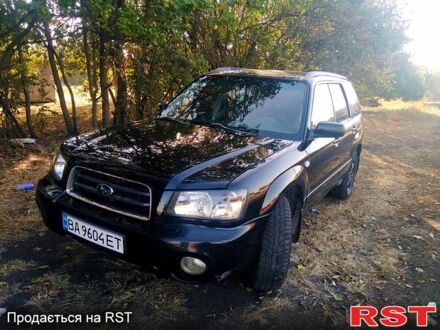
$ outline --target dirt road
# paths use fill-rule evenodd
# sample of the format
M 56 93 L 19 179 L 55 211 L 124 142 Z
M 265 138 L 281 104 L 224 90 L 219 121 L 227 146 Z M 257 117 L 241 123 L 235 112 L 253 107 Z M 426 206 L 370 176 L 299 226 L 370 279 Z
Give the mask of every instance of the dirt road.
M 368 304 L 378 307 L 391 304 L 407 306 L 440 301 L 440 110 L 419 104 L 395 103 L 365 111 L 366 136 L 358 178 L 353 197 L 345 203 L 328 198 L 318 205 L 319 214 L 307 214 L 300 242 L 295 245 L 288 280 L 281 292 L 261 296 L 242 286 L 234 276 L 222 282 L 199 285 L 187 285 L 167 279 L 160 279 L 136 267 L 85 247 L 75 241 L 52 234 L 43 226 L 35 204 L 33 192 L 20 192 L 15 190 L 15 184 L 29 181 L 36 182 L 47 170 L 56 141 L 41 139 L 37 145 L 24 148 L 3 143 L 0 147 L 0 306 L 20 313 L 103 313 L 107 311 L 129 311 L 133 312 L 131 323 L 125 326 L 141 325 L 152 327 L 171 328 L 176 326 L 196 328 L 261 327 L 300 329 L 323 325 L 336 328 L 347 328 L 349 306 L 355 304 Z M 440 326 L 440 318 L 430 318 L 430 324 Z M 0 327 L 7 325 L 4 314 L 0 319 Z

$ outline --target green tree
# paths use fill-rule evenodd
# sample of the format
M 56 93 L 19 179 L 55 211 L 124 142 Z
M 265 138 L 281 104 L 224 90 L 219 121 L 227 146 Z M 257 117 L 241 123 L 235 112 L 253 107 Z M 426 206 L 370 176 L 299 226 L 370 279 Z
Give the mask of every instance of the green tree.
M 407 40 L 405 34 L 406 24 L 400 14 L 396 1 L 366 0 L 281 0 L 275 1 L 257 0 L 52 0 L 10 0 L 0 3 L 0 100 L 3 115 L 17 135 L 23 133 L 15 115 L 19 108 L 12 96 L 25 89 L 32 80 L 33 51 L 45 46 L 46 50 L 45 59 L 50 63 L 68 133 L 75 134 L 77 130 L 75 96 L 70 85 L 71 75 L 85 75 L 92 105 L 91 112 L 93 127 L 99 126 L 98 113 L 100 107 L 102 125 L 123 124 L 127 121 L 152 116 L 159 103 L 170 100 L 177 92 L 203 72 L 222 66 L 233 66 L 270 69 L 297 70 L 326 70 L 346 75 L 354 82 L 361 97 L 366 101 L 381 98 L 403 97 L 407 99 L 420 98 L 424 90 L 423 80 L 402 49 Z M 62 88 L 64 84 L 68 88 L 71 103 L 69 109 Z M 112 117 L 110 101 L 113 100 L 114 110 Z M 435 84 L 433 77 L 425 84 Z M 24 50 L 20 58 L 19 49 Z
M 404 101 L 414 100 L 418 100 L 422 99 L 426 92 L 425 79 L 425 74 L 422 69 L 417 67 L 409 61 L 409 58 L 407 54 L 401 54 L 401 57 L 396 60 L 395 67 L 396 67 L 395 74 L 395 78 L 393 92 L 390 98 L 397 98 L 401 97 Z
M 427 99 L 434 101 L 440 101 L 440 72 L 433 72 L 435 73 L 430 73 L 426 74 L 426 84 L 425 82 L 426 90 L 426 95 Z

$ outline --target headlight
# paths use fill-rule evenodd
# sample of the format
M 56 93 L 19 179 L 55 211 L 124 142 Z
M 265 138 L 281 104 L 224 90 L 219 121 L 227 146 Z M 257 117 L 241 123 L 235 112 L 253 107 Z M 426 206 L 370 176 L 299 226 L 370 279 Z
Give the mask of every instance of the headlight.
M 52 172 L 54 176 L 57 180 L 61 180 L 62 177 L 65 169 L 66 164 L 66 160 L 64 158 L 61 153 L 56 153 L 52 163 Z
M 247 189 L 240 189 L 238 190 L 218 190 L 196 191 L 185 191 L 175 192 L 167 209 L 167 213 L 171 215 L 195 218 L 203 218 L 221 220 L 233 220 L 239 218 L 242 214 L 243 209 L 245 205 L 247 194 Z

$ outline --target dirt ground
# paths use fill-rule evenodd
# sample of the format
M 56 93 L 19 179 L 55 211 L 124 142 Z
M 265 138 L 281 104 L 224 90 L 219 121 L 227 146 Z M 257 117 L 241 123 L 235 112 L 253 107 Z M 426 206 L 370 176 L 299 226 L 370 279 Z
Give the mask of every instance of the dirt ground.
M 137 267 L 86 247 L 70 239 L 57 236 L 44 227 L 34 201 L 34 191 L 16 191 L 15 185 L 25 182 L 36 182 L 47 172 L 53 151 L 64 135 L 59 129 L 43 123 L 39 129 L 45 133 L 36 145 L 22 146 L 0 141 L 0 308 L 23 313 L 102 314 L 106 311 L 132 311 L 131 323 L 121 326 L 125 328 L 139 326 L 155 328 L 287 328 L 292 329 L 317 328 L 348 328 L 349 305 L 366 304 L 378 307 L 391 304 L 407 306 L 440 301 L 440 109 L 417 103 L 394 102 L 364 111 L 366 134 L 360 168 L 353 197 L 343 203 L 328 197 L 317 206 L 315 212 L 307 215 L 300 242 L 294 246 L 288 281 L 280 292 L 260 295 L 245 287 L 233 276 L 222 282 L 199 285 L 183 284 L 169 279 L 159 278 Z M 431 327 L 440 327 L 440 319 L 438 314 L 429 320 Z M 0 328 L 8 325 L 4 314 L 0 319 Z M 48 113 L 54 123 L 59 122 L 59 116 Z M 97 328 L 111 328 L 117 326 L 101 324 Z M 75 327 L 91 327 L 90 323 Z

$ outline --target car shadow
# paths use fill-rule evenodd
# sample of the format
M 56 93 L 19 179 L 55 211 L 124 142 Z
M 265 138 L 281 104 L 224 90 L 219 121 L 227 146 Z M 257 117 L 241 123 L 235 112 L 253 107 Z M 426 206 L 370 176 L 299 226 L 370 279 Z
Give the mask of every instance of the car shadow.
M 226 315 L 232 311 L 260 304 L 259 295 L 254 291 L 243 286 L 237 277 L 231 276 L 221 282 L 212 282 L 195 285 L 182 283 L 150 272 L 142 268 L 119 259 L 110 254 L 92 249 L 70 238 L 60 236 L 46 229 L 42 234 L 31 236 L 27 239 L 4 247 L 0 256 L 2 266 L 11 268 L 0 275 L 1 281 L 7 283 L 8 288 L 13 288 L 8 296 L 1 301 L 0 296 L 0 306 L 20 313 L 50 312 L 87 313 L 103 313 L 108 310 L 131 311 L 138 322 L 149 321 L 160 324 L 181 323 L 185 324 L 195 319 L 213 319 L 220 315 Z M 191 311 L 191 315 L 181 315 L 186 311 Z

